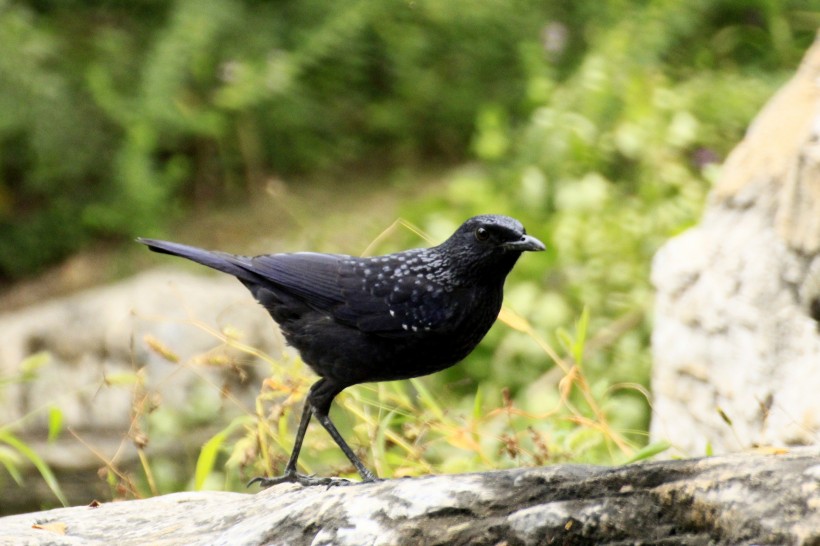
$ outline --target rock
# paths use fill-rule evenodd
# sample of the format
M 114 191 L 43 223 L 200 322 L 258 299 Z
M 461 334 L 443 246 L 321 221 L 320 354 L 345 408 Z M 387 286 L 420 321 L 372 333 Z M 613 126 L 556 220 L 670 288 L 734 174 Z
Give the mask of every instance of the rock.
M 241 342 L 279 358 L 285 345 L 272 320 L 241 284 L 226 276 L 203 276 L 163 269 L 147 272 L 115 284 L 86 291 L 0 315 L 0 377 L 15 377 L 24 359 L 42 352 L 42 364 L 25 380 L 18 379 L 1 385 L 0 423 L 17 425 L 12 431 L 53 467 L 69 498 L 89 498 L 89 493 L 83 484 L 107 487 L 95 474 L 105 458 L 123 464 L 136 457 L 136 449 L 126 433 L 132 429 L 133 408 L 145 394 L 162 409 L 203 422 L 202 407 L 229 415 L 243 411 L 222 397 L 225 388 L 247 408 L 253 408 L 263 378 L 271 374 L 271 366 L 227 344 L 215 335 L 225 331 L 236 332 Z M 48 409 L 57 407 L 63 414 L 63 425 L 76 433 L 83 442 L 66 433 L 57 442 L 48 442 Z M 0 514 L 25 507 L 15 486 L 0 488 Z M 215 366 L 207 363 L 215 354 L 242 367 L 248 375 L 242 383 L 231 366 Z M 156 456 L 193 440 L 179 437 L 176 445 L 150 446 Z M 27 502 L 37 505 L 54 497 L 45 489 Z M 151 349 L 151 344 L 173 352 L 178 361 L 163 356 L 161 350 Z M 202 444 L 202 434 L 192 442 Z
M 700 224 L 665 244 L 654 258 L 652 280 L 657 290 L 653 336 L 653 410 L 651 432 L 652 440 L 670 439 L 684 454 L 723 453 L 758 445 L 788 446 L 815 443 L 820 437 L 820 251 L 820 85 L 820 43 L 813 44 L 795 76 L 768 103 L 751 126 L 745 138 L 728 157 Z
M 613 468 L 573 465 L 508 470 L 483 473 L 388 480 L 376 483 L 329 488 L 283 484 L 255 494 L 220 492 L 177 493 L 141 500 L 106 503 L 96 507 L 73 507 L 0 518 L 0 542 L 35 545 L 111 544 L 126 545 L 216 544 L 237 545 L 272 544 L 302 545 L 507 544 L 807 544 L 820 544 L 820 447 L 811 447 L 774 454 L 738 454 L 713 458 L 642 463 Z

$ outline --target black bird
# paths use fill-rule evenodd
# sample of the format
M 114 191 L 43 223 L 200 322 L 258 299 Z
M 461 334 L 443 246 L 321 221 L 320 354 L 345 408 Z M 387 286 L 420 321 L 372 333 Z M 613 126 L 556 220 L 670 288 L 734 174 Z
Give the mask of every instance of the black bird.
M 376 480 L 340 435 L 327 414 L 333 399 L 344 389 L 358 383 L 407 379 L 432 373 L 454 365 L 469 354 L 492 326 L 501 309 L 504 281 L 523 251 L 544 251 L 544 244 L 527 233 L 520 222 L 507 216 L 485 215 L 470 218 L 445 242 L 436 247 L 410 250 L 382 256 L 367 257 L 301 252 L 245 257 L 157 240 L 137 239 L 154 251 L 183 257 L 237 277 L 278 323 L 288 343 L 298 350 L 303 360 L 321 377 L 309 391 L 295 440 L 295 444 L 283 477 L 253 479 L 264 487 L 284 482 L 297 482 L 304 485 L 331 484 L 333 480 L 297 475 L 296 464 L 310 417 L 315 416 L 367 482 Z

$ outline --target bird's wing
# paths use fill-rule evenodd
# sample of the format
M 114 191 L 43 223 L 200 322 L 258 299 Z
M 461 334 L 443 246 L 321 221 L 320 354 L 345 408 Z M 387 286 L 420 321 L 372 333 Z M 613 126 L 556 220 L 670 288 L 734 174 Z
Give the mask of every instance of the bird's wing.
M 429 281 L 422 282 L 417 274 L 405 274 L 398 276 L 391 274 L 393 268 L 364 259 L 346 262 L 340 270 L 340 284 L 343 290 L 344 303 L 335 309 L 333 315 L 336 320 L 355 327 L 361 331 L 391 337 L 415 336 L 417 332 L 441 331 L 447 328 L 459 307 L 446 305 L 447 296 L 443 288 Z
M 339 272 L 340 264 L 350 257 L 342 255 L 325 254 L 302 252 L 304 253 L 277 254 L 257 256 L 239 264 L 271 284 L 276 290 L 285 292 L 290 296 L 295 297 L 317 310 L 331 312 L 333 308 L 345 301 L 339 281 Z
M 455 314 L 460 311 L 458 304 L 447 305 L 444 290 L 429 281 L 418 283 L 418 276 L 406 275 L 399 278 L 386 274 L 379 280 L 377 266 L 370 260 L 341 255 L 306 253 L 279 254 L 259 256 L 237 263 L 265 281 L 278 291 L 297 298 L 314 309 L 326 313 L 338 322 L 365 332 L 392 337 L 414 336 L 418 332 L 440 331 L 447 328 Z

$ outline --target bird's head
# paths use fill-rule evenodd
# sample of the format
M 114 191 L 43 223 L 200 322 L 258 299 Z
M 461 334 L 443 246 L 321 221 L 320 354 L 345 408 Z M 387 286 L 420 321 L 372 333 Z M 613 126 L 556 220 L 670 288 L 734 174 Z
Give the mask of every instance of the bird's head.
M 536 238 L 528 235 L 520 222 L 510 217 L 499 215 L 482 215 L 473 217 L 464 222 L 450 238 L 441 245 L 441 249 L 446 249 L 447 254 L 457 256 L 458 261 L 470 267 L 487 267 L 498 268 L 506 275 L 523 252 L 545 250 L 545 245 Z

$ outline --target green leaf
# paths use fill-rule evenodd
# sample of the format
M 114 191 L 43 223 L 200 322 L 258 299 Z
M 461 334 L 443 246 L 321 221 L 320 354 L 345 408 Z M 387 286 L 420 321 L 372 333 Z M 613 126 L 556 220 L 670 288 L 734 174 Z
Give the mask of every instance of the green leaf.
M 382 463 L 379 466 L 384 467 L 389 465 L 389 462 L 386 449 L 387 441 L 386 433 L 397 412 L 395 411 L 391 411 L 380 420 L 376 432 L 376 436 L 372 448 L 374 458 Z
M 49 362 L 51 358 L 50 352 L 46 351 L 39 351 L 26 357 L 19 365 L 21 381 L 27 382 L 36 379 L 38 370 Z
M 440 421 L 444 419 L 444 412 L 430 392 L 418 378 L 414 378 L 409 380 L 413 386 L 417 391 L 423 406 L 432 412 L 436 419 Z
M 671 448 L 672 444 L 666 441 L 660 441 L 646 446 L 634 454 L 631 458 L 626 461 L 626 464 L 648 459 Z
M 478 384 L 476 390 L 474 398 L 473 409 L 473 415 L 474 419 L 479 419 L 483 414 L 483 389 L 481 388 L 481 384 Z
M 0 430 L 0 442 L 4 442 L 10 446 L 33 464 L 39 472 L 48 486 L 63 506 L 68 506 L 68 501 L 63 493 L 55 476 L 45 461 L 26 444 L 6 430 Z
M 574 344 L 573 338 L 566 329 L 562 328 L 558 328 L 556 331 L 556 337 L 559 342 L 564 350 L 568 352 L 572 353 L 572 348 Z
M 57 439 L 62 431 L 64 417 L 63 413 L 58 407 L 53 406 L 49 408 L 48 427 L 48 442 L 50 443 Z
M 581 314 L 576 324 L 576 333 L 572 347 L 572 354 L 577 364 L 583 363 L 584 349 L 588 328 L 590 315 L 588 306 L 585 305 Z
M 243 425 L 246 419 L 243 415 L 235 419 L 226 427 L 217 433 L 203 445 L 196 463 L 195 474 L 195 482 L 194 486 L 197 491 L 201 490 L 207 478 L 213 471 L 218 455 L 226 440 L 235 429 Z
M 18 469 L 18 467 L 22 461 L 18 453 L 10 448 L 4 446 L 0 446 L 0 462 L 18 485 L 22 485 L 22 477 Z

